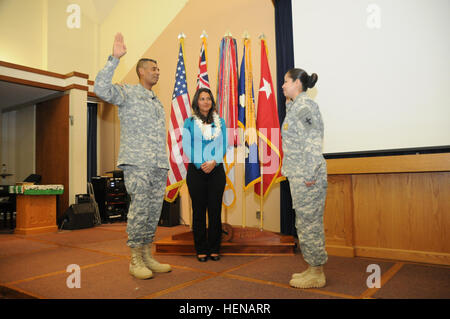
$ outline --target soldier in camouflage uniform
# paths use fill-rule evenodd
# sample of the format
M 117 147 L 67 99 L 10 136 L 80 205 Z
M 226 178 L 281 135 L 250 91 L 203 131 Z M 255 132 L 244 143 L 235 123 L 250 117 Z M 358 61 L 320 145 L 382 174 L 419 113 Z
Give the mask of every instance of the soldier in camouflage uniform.
M 322 149 L 324 130 L 324 126 L 318 106 L 306 93 L 307 88 L 312 88 L 317 80 L 317 74 L 309 75 L 301 69 L 292 69 L 286 73 L 283 87 L 283 91 L 288 101 L 286 105 L 286 116 L 282 125 L 282 144 L 284 155 L 282 166 L 282 173 L 289 181 L 293 205 L 296 215 L 296 227 L 301 249 L 304 259 L 309 265 L 308 269 L 302 273 L 293 275 L 290 285 L 297 288 L 316 288 L 325 286 L 326 281 L 322 265 L 326 263 L 328 257 L 325 248 L 325 240 L 323 218 L 327 187 L 327 171 L 326 162 L 322 154 Z
M 151 247 L 162 208 L 169 165 L 166 150 L 165 127 L 165 116 L 164 107 L 151 89 L 157 82 L 159 78 L 159 69 L 155 60 L 147 59 L 141 59 L 137 64 L 136 70 L 140 81 L 139 85 L 120 85 L 111 83 L 114 71 L 118 64 L 120 59 L 126 52 L 122 34 L 118 33 L 115 38 L 113 49 L 113 54 L 109 57 L 105 66 L 98 74 L 95 81 L 94 91 L 98 97 L 112 104 L 117 105 L 120 122 L 120 147 L 118 165 L 124 172 L 125 186 L 131 198 L 131 202 L 127 218 L 128 245 L 131 249 L 130 274 L 139 279 L 152 278 L 152 272 L 167 272 L 171 270 L 170 265 L 158 263 L 152 256 Z

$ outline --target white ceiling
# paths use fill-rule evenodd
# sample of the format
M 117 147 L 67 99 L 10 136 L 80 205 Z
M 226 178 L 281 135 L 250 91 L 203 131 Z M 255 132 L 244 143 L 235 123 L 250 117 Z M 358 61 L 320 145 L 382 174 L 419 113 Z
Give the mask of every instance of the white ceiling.
M 61 92 L 53 90 L 29 86 L 10 82 L 0 81 L 0 111 L 7 109 L 24 105 L 28 105 L 37 103 L 45 100 L 56 94 L 62 94 Z
M 47 99 L 54 95 L 63 94 L 62 92 L 13 83 L 2 81 L 0 81 L 0 113 L 16 107 L 38 103 Z M 95 23 L 100 24 L 109 14 L 116 4 L 118 0 L 79 0 L 75 2 L 80 5 L 83 13 L 92 19 Z M 73 0 L 65 0 L 69 3 L 73 3 Z

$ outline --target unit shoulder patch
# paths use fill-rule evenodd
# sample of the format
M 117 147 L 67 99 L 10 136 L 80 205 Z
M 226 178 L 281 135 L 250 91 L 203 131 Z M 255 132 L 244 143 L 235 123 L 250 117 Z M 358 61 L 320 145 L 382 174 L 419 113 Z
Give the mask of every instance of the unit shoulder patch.
M 313 118 L 312 113 L 309 107 L 304 106 L 304 107 L 301 108 L 299 112 L 299 116 L 300 120 L 305 128 L 309 130 L 310 129 L 313 127 L 314 127 L 314 122 Z

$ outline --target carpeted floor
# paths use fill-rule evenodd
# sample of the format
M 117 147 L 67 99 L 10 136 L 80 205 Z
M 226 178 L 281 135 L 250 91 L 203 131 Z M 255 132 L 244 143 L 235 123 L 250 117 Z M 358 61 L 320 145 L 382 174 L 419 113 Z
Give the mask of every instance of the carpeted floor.
M 330 256 L 325 268 L 328 283 L 324 288 L 303 290 L 291 288 L 289 282 L 292 273 L 301 271 L 307 267 L 299 251 L 293 256 L 225 256 L 219 261 L 198 262 L 195 256 L 156 256 L 159 261 L 172 264 L 172 273 L 156 274 L 150 280 L 138 280 L 127 274 L 130 254 L 126 242 L 126 223 L 113 223 L 88 229 L 36 235 L 28 235 L 0 234 L 0 299 L 36 298 L 51 299 L 291 299 L 357 299 L 366 298 L 389 299 L 450 299 L 450 267 L 366 258 L 349 258 Z M 368 288 L 366 281 L 372 273 L 367 272 L 367 265 L 377 264 L 381 271 L 381 288 Z M 158 227 L 156 240 L 177 233 L 190 230 L 186 226 Z M 66 271 L 70 265 L 78 265 L 80 269 L 80 287 L 68 288 L 73 283 L 74 273 Z

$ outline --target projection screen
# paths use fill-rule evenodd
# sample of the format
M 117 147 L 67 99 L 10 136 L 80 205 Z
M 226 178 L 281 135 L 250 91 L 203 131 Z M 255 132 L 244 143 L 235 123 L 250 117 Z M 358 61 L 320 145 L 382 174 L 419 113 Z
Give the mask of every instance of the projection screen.
M 325 124 L 324 154 L 441 147 L 450 145 L 450 0 L 380 0 L 372 1 L 350 0 L 292 0 L 295 66 L 303 69 L 309 73 L 318 73 L 317 86 L 307 92 L 318 102 Z

